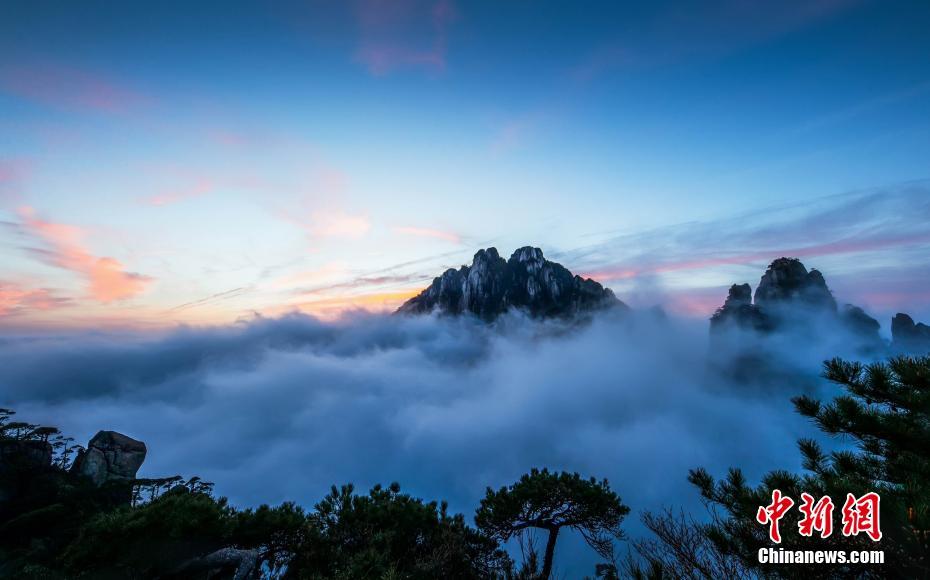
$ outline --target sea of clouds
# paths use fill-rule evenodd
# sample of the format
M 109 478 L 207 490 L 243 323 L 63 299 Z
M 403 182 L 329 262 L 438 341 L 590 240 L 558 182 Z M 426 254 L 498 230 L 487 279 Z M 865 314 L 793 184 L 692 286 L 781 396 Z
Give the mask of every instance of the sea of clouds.
M 534 466 L 606 477 L 633 511 L 627 526 L 635 536 L 639 511 L 672 505 L 702 514 L 699 495 L 686 480 L 688 469 L 701 466 L 720 476 L 731 466 L 741 466 L 752 481 L 773 468 L 800 470 L 796 439 L 818 435 L 815 427 L 794 412 L 789 398 L 804 392 L 828 396 L 835 391 L 818 377 L 822 360 L 836 355 L 855 356 L 842 329 L 816 324 L 801 337 L 786 334 L 763 338 L 736 333 L 711 341 L 706 320 L 678 318 L 651 311 L 602 316 L 584 325 L 532 321 L 512 314 L 489 326 L 466 318 L 406 317 L 355 313 L 329 323 L 301 314 L 256 319 L 225 327 L 184 327 L 157 334 L 74 332 L 38 336 L 8 335 L 0 338 L 0 405 L 16 409 L 21 419 L 55 426 L 84 443 L 99 429 L 112 429 L 145 441 L 150 451 L 139 476 L 198 475 L 216 483 L 216 492 L 240 506 L 295 500 L 310 508 L 334 484 L 353 482 L 361 491 L 377 483 L 400 482 L 404 490 L 427 499 L 445 499 L 470 518 L 485 490 L 512 482 Z M 589 566 L 593 557 L 570 538 L 561 549 L 561 570 L 572 570 L 571 561 Z M 768 369 L 750 367 L 731 374 L 733 360 L 748 349 L 765 356 Z

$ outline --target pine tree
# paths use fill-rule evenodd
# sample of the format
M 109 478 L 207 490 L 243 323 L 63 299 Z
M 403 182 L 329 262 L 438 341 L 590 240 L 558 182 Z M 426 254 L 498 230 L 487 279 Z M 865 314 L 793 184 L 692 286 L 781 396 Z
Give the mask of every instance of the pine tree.
M 479 530 L 491 537 L 505 542 L 533 528 L 546 531 L 548 535 L 540 579 L 546 580 L 550 577 L 557 538 L 561 528 L 573 529 L 579 532 L 588 544 L 602 557 L 613 560 L 613 540 L 623 538 L 621 523 L 630 510 L 610 488 L 607 480 L 583 479 L 576 473 L 551 473 L 547 470 L 533 469 L 530 474 L 524 474 L 517 483 L 496 491 L 489 488 L 477 512 L 475 520 Z
M 723 507 L 722 515 L 707 530 L 708 537 L 724 552 L 739 556 L 747 566 L 783 577 L 889 577 L 930 578 L 930 440 L 930 357 L 898 357 L 868 365 L 836 359 L 824 363 L 824 376 L 846 392 L 825 404 L 806 395 L 793 399 L 797 412 L 812 419 L 823 432 L 855 443 L 853 448 L 826 453 L 814 440 L 805 439 L 798 442 L 807 473 L 798 475 L 783 471 L 770 472 L 758 487 L 750 487 L 739 469 L 731 469 L 727 477 L 717 482 L 704 469 L 693 470 L 689 477 L 712 508 Z M 884 550 L 885 564 L 871 569 L 861 565 L 771 566 L 758 567 L 757 554 L 760 547 L 773 546 L 768 540 L 766 527 L 755 522 L 757 508 L 769 503 L 774 488 L 795 499 L 805 492 L 817 498 L 828 494 L 838 504 L 833 512 L 833 534 L 825 540 L 815 533 L 811 539 L 798 534 L 799 511 L 796 506 L 781 520 L 782 542 L 777 548 L 792 549 Z M 873 491 L 879 493 L 882 539 L 877 543 L 862 535 L 846 537 L 841 532 L 841 507 L 848 492 L 858 496 Z

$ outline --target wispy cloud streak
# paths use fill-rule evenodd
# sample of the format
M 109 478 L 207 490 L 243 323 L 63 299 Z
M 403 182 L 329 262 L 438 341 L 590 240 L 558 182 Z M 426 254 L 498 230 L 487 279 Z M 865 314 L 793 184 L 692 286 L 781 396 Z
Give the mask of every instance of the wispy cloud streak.
M 357 13 L 361 36 L 360 44 L 356 52 L 356 59 L 365 66 L 372 75 L 383 76 L 401 68 L 420 68 L 436 72 L 445 70 L 449 26 L 456 16 L 455 8 L 449 0 L 443 0 L 427 5 L 414 1 L 391 2 L 383 0 L 366 0 L 360 4 Z
M 204 195 L 213 191 L 215 185 L 211 179 L 201 178 L 188 185 L 177 188 L 167 190 L 147 198 L 143 201 L 147 204 L 154 206 L 165 206 L 189 199 Z
M 14 199 L 18 199 L 22 197 L 22 188 L 31 171 L 31 166 L 28 161 L 21 159 L 0 159 L 0 201 Z
M 65 297 L 59 296 L 52 290 L 45 288 L 32 289 L 12 282 L 0 281 L 0 317 L 6 317 L 38 310 L 43 311 L 66 307 L 72 304 L 71 300 Z
M 250 288 L 242 287 L 241 287 L 213 294 L 209 296 L 196 300 L 184 303 L 171 308 L 166 312 L 171 313 L 175 313 L 225 300 L 240 296 L 250 290 Z
M 104 76 L 87 71 L 49 64 L 34 64 L 30 66 L 11 66 L 0 68 L 0 90 L 31 102 L 50 107 L 71 110 L 86 110 L 105 113 L 124 113 L 147 102 L 148 98 L 132 90 L 118 85 Z
M 706 302 L 706 297 L 695 294 L 725 284 L 755 280 L 772 260 L 783 255 L 816 261 L 828 273 L 858 272 L 860 277 L 866 276 L 870 266 L 910 272 L 930 265 L 930 206 L 930 182 L 917 182 L 898 186 L 828 197 L 793 206 L 773 207 L 721 219 L 680 224 L 642 232 L 632 232 L 611 236 L 601 242 L 564 253 L 560 258 L 584 275 L 615 286 L 615 290 L 629 288 L 648 280 L 669 283 L 682 301 L 689 290 L 693 295 L 686 299 L 694 308 Z M 906 276 L 895 291 L 899 296 L 914 296 L 914 276 Z M 855 295 L 846 298 L 867 300 L 868 288 L 864 285 L 850 288 Z M 898 305 L 904 309 L 910 302 Z
M 27 247 L 27 251 L 46 264 L 78 273 L 86 279 L 90 296 L 98 302 L 105 303 L 127 299 L 142 293 L 154 279 L 138 273 L 126 271 L 122 263 L 111 257 L 99 257 L 92 254 L 84 245 L 83 239 L 85 232 L 80 228 L 71 225 L 49 222 L 40 218 L 32 207 L 22 207 L 19 211 L 20 220 L 19 229 L 40 246 Z
M 454 232 L 431 228 L 409 226 L 395 227 L 394 232 L 404 235 L 432 238 L 447 241 L 456 244 L 460 244 L 462 240 L 461 236 Z

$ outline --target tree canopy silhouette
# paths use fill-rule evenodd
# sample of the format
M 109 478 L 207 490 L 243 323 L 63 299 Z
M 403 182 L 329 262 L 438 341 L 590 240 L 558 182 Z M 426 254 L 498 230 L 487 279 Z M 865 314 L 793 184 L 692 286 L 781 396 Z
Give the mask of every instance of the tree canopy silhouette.
M 630 510 L 610 488 L 607 480 L 584 479 L 577 473 L 553 473 L 545 469 L 534 469 L 528 474 L 524 474 L 517 483 L 495 490 L 488 488 L 475 517 L 478 528 L 490 536 L 506 541 L 531 529 L 539 529 L 548 532 L 541 578 L 548 579 L 551 574 L 555 548 L 560 529 L 567 528 L 578 531 L 589 545 L 601 556 L 609 559 L 613 558 L 613 541 L 623 539 L 621 523 Z
M 807 395 L 793 399 L 797 412 L 813 420 L 820 430 L 845 442 L 844 448 L 827 453 L 812 438 L 798 441 L 806 474 L 774 470 L 763 477 L 760 486 L 750 487 L 740 469 L 731 469 L 725 478 L 716 481 L 705 469 L 692 470 L 688 479 L 697 486 L 711 511 L 712 523 L 707 525 L 666 516 L 652 517 L 657 540 L 648 544 L 634 543 L 648 568 L 629 566 L 636 576 L 646 577 L 679 576 L 708 579 L 707 570 L 734 570 L 733 577 L 828 578 L 930 578 L 930 376 L 930 357 L 896 357 L 870 364 L 833 359 L 824 363 L 823 376 L 844 391 L 826 404 Z M 798 524 L 803 515 L 799 509 L 789 510 L 780 523 L 782 540 L 778 547 L 788 551 L 805 550 L 884 551 L 885 563 L 876 567 L 845 563 L 805 566 L 758 563 L 758 549 L 772 546 L 765 527 L 758 524 L 755 517 L 758 508 L 769 503 L 773 489 L 796 499 L 804 492 L 816 498 L 827 496 L 840 503 L 832 513 L 832 534 L 824 539 L 819 533 L 809 537 L 798 534 Z M 865 535 L 840 534 L 843 500 L 849 492 L 856 496 L 875 491 L 880 495 L 881 542 L 874 542 Z M 697 552 L 682 544 L 695 542 L 700 537 L 701 551 Z
M 511 562 L 495 540 L 466 525 L 462 514 L 448 514 L 446 503 L 426 502 L 401 492 L 399 484 L 394 483 L 387 487 L 376 486 L 366 495 L 356 494 L 352 485 L 332 488 L 331 493 L 318 503 L 308 518 L 306 532 L 301 543 L 294 547 L 294 558 L 289 562 L 287 576 L 295 578 L 402 578 L 427 580 L 432 578 L 467 579 L 492 578 L 509 570 Z

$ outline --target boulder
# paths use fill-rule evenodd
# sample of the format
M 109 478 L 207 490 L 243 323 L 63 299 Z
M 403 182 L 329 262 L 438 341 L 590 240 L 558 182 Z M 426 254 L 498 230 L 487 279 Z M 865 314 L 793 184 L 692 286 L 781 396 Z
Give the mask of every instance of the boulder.
M 80 452 L 72 465 L 71 472 L 88 478 L 98 487 L 110 482 L 130 482 L 134 479 L 146 456 L 146 447 L 144 443 L 113 431 L 100 431 L 91 440 L 85 450 Z

